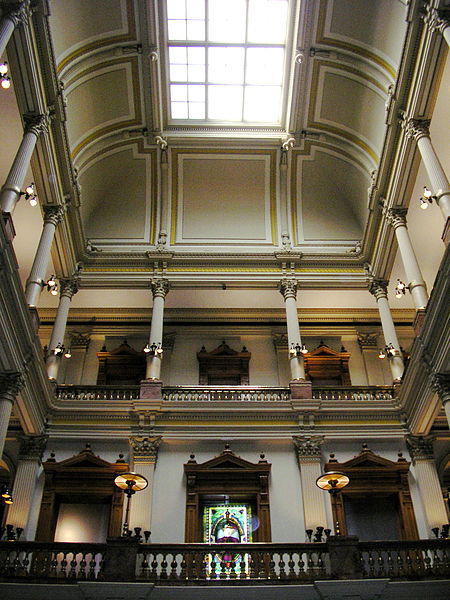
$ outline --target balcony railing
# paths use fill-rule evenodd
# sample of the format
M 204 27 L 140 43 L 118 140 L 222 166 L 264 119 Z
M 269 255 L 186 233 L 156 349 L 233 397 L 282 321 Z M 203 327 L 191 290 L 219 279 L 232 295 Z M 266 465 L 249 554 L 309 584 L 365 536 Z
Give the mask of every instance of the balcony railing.
M 140 385 L 128 386 L 115 386 L 105 385 L 101 386 L 95 385 L 65 385 L 59 385 L 56 390 L 56 398 L 59 400 L 78 400 L 82 401 L 87 400 L 130 400 L 139 399 L 140 395 Z
M 163 387 L 163 400 L 167 401 L 188 402 L 242 401 L 249 402 L 285 402 L 290 400 L 290 388 L 245 386 L 222 386 L 218 387 L 210 386 L 191 386 L 193 387 L 176 386 L 176 387 Z
M 450 577 L 450 540 L 438 540 L 360 542 L 355 538 L 333 537 L 322 543 L 190 544 L 140 544 L 132 539 L 119 539 L 110 541 L 106 544 L 20 542 L 0 542 L 0 581 L 40 583 L 74 583 L 81 580 L 100 581 L 150 581 L 160 585 L 208 583 L 230 584 L 234 581 L 258 585 L 264 582 L 277 583 L 304 583 L 326 579 L 369 579 L 386 578 L 397 580 L 441 579 Z
M 345 387 L 332 386 L 328 387 L 312 387 L 312 393 L 313 399 L 336 401 L 380 401 L 392 400 L 394 397 L 394 389 L 390 386 L 351 386 Z

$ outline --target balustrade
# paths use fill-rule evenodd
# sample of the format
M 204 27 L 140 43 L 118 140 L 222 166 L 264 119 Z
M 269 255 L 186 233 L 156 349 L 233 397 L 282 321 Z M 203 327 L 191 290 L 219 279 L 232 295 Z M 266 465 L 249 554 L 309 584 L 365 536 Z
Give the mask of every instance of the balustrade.
M 201 386 L 196 386 L 188 387 L 179 386 L 175 387 L 163 387 L 163 397 L 164 401 L 191 402 L 234 401 L 247 402 L 287 402 L 290 398 L 290 392 L 288 388 L 255 387 L 241 386 L 237 387 L 229 386 L 216 387 L 212 386 L 205 387 Z
M 312 393 L 313 399 L 336 401 L 391 401 L 394 397 L 394 389 L 390 386 L 362 386 L 340 387 L 334 386 L 332 387 L 312 387 Z
M 140 395 L 140 386 L 108 386 L 86 385 L 59 385 L 56 390 L 56 399 L 61 400 L 78 400 L 82 401 L 87 400 L 130 400 L 139 399 Z

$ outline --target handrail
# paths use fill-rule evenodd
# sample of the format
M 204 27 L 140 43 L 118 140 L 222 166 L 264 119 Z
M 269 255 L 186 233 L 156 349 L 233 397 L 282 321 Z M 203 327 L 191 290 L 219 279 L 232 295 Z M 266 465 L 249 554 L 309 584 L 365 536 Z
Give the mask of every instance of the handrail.
M 312 395 L 313 399 L 318 399 L 326 401 L 381 401 L 391 400 L 396 396 L 392 386 L 326 386 L 312 387 Z
M 139 399 L 140 395 L 140 385 L 130 385 L 126 386 L 118 385 L 85 385 L 59 384 L 56 389 L 56 399 L 61 400 L 129 400 Z
M 178 401 L 182 402 L 187 401 L 191 402 L 232 401 L 271 402 L 287 402 L 290 398 L 290 388 L 257 386 L 167 386 L 162 389 L 164 401 Z

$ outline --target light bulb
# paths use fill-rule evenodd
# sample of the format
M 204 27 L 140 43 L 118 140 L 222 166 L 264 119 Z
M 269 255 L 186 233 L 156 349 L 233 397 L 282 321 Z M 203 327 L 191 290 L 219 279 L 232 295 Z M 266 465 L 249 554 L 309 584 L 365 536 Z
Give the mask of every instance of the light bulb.
M 380 349 L 378 357 L 381 359 L 384 359 L 386 356 L 386 354 L 384 350 Z
M 428 199 L 432 197 L 432 193 L 425 185 L 423 194 L 426 199 Z
M 147 343 L 143 350 L 145 353 L 149 353 L 150 351 L 149 343 L 148 345 Z
M 37 201 L 37 197 L 34 195 L 29 198 L 29 202 L 30 206 L 34 207 L 36 206 L 38 202 Z
M 305 345 L 302 345 L 302 347 L 300 351 L 303 355 L 304 354 L 308 353 L 308 351 Z
M 71 358 L 72 354 L 71 356 L 71 350 L 70 348 L 64 353 L 64 357 L 68 359 Z
M 50 287 L 52 287 L 56 285 L 55 276 L 53 273 L 47 282 L 47 285 Z
M 397 279 L 397 287 L 399 290 L 403 290 L 406 286 L 400 279 Z
M 9 89 L 11 85 L 11 81 L 10 81 L 9 77 L 3 77 L 1 81 L 1 85 L 3 89 Z
M 4 77 L 5 76 L 7 75 L 8 71 L 8 66 L 6 61 L 5 61 L 1 63 L 0 64 L 0 76 Z
M 402 293 L 398 288 L 395 295 L 396 298 L 400 298 L 404 295 Z
M 30 183 L 25 189 L 26 194 L 31 195 L 35 194 L 34 193 L 34 183 Z
M 55 296 L 58 294 L 58 287 L 56 284 L 51 288 L 50 293 Z

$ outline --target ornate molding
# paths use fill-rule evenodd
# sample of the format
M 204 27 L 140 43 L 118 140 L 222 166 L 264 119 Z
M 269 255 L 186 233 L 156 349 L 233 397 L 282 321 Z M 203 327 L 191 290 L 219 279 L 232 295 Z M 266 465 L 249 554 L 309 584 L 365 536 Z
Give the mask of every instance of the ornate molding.
M 14 26 L 23 25 L 27 24 L 27 23 L 32 11 L 30 4 L 31 4 L 31 0 L 24 0 L 18 4 L 14 4 L 10 7 L 2 5 L 2 9 L 7 13 L 3 16 L 13 22 Z
M 85 334 L 77 332 L 70 332 L 69 335 L 70 341 L 70 345 L 71 349 L 83 349 L 87 350 L 90 344 L 90 334 Z
M 431 387 L 438 395 L 443 404 L 446 404 L 450 399 L 450 373 L 443 374 L 439 373 L 435 373 L 432 377 Z
M 408 450 L 414 463 L 418 460 L 434 460 L 434 453 L 433 448 L 432 439 L 428 437 L 408 435 L 406 439 Z
M 153 298 L 160 297 L 165 298 L 170 289 L 170 285 L 168 280 L 164 278 L 156 278 L 151 281 L 150 285 L 152 292 Z
M 56 227 L 63 219 L 64 215 L 66 211 L 66 207 L 61 205 L 43 205 L 44 217 L 44 224 L 49 223 L 53 224 Z
M 361 349 L 378 348 L 378 333 L 374 332 L 370 332 L 368 333 L 357 333 L 357 339 L 358 343 Z
M 450 8 L 437 9 L 429 4 L 425 7 L 425 11 L 423 17 L 424 22 L 428 29 L 432 33 L 436 31 L 444 35 L 444 31 L 450 26 Z
M 43 454 L 45 450 L 48 439 L 48 435 L 38 435 L 34 436 L 23 436 L 19 439 L 21 440 L 18 458 L 21 460 L 36 460 L 41 461 Z
M 79 288 L 79 277 L 74 277 L 72 278 L 59 278 L 60 286 L 60 297 L 65 296 L 71 299 L 77 292 Z
M 14 372 L 10 373 L 0 373 L 0 394 L 3 399 L 10 399 L 12 402 L 26 382 L 20 372 Z M 12 398 L 7 398 L 8 395 Z
M 403 122 L 404 127 L 408 138 L 412 138 L 417 141 L 423 137 L 429 137 L 430 135 L 429 129 L 430 121 L 429 119 L 418 119 L 410 118 Z
M 43 114 L 36 115 L 34 114 L 26 114 L 22 117 L 24 118 L 25 126 L 24 133 L 32 133 L 38 137 L 39 137 L 41 133 L 45 133 L 48 132 L 49 127 L 51 119 L 49 115 Z
M 316 435 L 318 436 L 293 436 L 293 441 L 297 451 L 297 455 L 299 460 L 312 458 L 317 459 L 321 459 L 321 446 L 324 441 L 324 436 Z
M 402 207 L 392 207 L 384 210 L 385 215 L 388 222 L 394 229 L 394 230 L 401 226 L 407 227 L 406 216 L 408 208 Z
M 297 292 L 298 286 L 296 279 L 292 278 L 285 278 L 280 281 L 280 292 L 283 296 L 285 300 L 288 298 L 292 298 L 296 299 Z
M 151 437 L 137 437 L 134 436 L 129 438 L 129 442 L 133 452 L 133 457 L 135 461 L 138 460 L 152 463 L 156 463 L 158 450 L 160 444 L 163 436 Z
M 272 340 L 275 348 L 278 349 L 287 349 L 289 344 L 288 339 L 287 333 L 272 333 Z
M 369 292 L 374 295 L 377 301 L 382 298 L 387 298 L 387 293 L 388 281 L 379 279 L 373 279 L 369 285 Z

